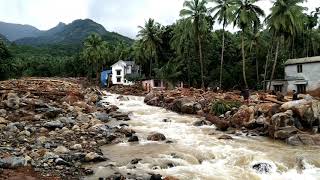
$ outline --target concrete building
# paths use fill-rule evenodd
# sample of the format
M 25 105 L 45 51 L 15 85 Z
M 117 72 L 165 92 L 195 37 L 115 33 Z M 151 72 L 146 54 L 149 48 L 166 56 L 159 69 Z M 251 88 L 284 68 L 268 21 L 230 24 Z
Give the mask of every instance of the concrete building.
M 140 71 L 140 67 L 137 65 L 136 65 L 134 61 L 125 61 L 121 60 L 111 66 L 112 68 L 112 84 L 117 85 L 133 85 L 134 83 L 127 80 L 126 77 L 128 75 L 139 75 Z
M 285 94 L 292 93 L 293 90 L 295 90 L 299 93 L 307 93 L 316 96 L 320 96 L 320 56 L 315 56 L 317 57 L 313 57 L 294 59 L 290 59 L 286 61 L 285 66 L 285 79 L 281 80 L 273 80 L 271 86 L 271 90 L 279 91 Z

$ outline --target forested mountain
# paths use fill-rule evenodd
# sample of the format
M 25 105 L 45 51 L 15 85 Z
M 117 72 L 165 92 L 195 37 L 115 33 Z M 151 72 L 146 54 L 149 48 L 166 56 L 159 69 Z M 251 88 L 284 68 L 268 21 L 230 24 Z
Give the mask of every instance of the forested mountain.
M 101 25 L 89 19 L 83 20 L 76 20 L 71 23 L 66 25 L 67 24 L 60 23 L 55 27 L 47 31 L 41 33 L 40 37 L 33 37 L 23 38 L 15 41 L 16 44 L 23 45 L 31 45 L 36 46 L 34 45 L 53 44 L 67 44 L 80 45 L 86 37 L 93 33 L 96 33 L 102 36 L 110 42 L 120 41 L 124 41 L 128 43 L 132 43 L 132 40 L 126 37 L 120 35 L 116 33 L 109 32 Z
M 0 34 L 0 41 L 2 41 L 6 43 L 9 43 L 10 42 L 4 35 Z
M 8 40 L 13 41 L 14 41 L 21 38 L 30 37 L 36 37 L 40 35 L 41 33 L 41 31 L 34 27 L 29 25 L 25 25 L 17 24 L 2 22 L 0 20 L 0 34 L 5 35 Z

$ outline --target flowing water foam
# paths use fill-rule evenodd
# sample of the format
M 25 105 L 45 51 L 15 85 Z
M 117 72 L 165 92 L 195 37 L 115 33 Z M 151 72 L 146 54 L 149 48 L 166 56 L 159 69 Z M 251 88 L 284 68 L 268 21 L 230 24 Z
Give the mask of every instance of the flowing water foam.
M 106 177 L 114 173 L 115 169 L 125 175 L 127 173 L 139 175 L 143 178 L 146 173 L 160 174 L 164 176 L 172 176 L 182 179 L 194 179 L 205 180 L 226 179 L 230 180 L 237 179 L 247 179 L 298 180 L 305 179 L 307 180 L 320 179 L 320 157 L 319 148 L 315 147 L 297 147 L 289 146 L 281 142 L 271 140 L 263 137 L 233 136 L 234 140 L 219 140 L 218 138 L 222 133 L 215 130 L 215 126 L 205 126 L 197 127 L 192 125 L 195 121 L 199 120 L 196 116 L 182 115 L 166 110 L 162 108 L 149 106 L 143 103 L 143 97 L 128 96 L 130 101 L 121 101 L 117 99 L 118 95 L 110 94 L 104 98 L 105 102 L 118 106 L 120 111 L 127 112 L 131 112 L 129 124 L 131 129 L 135 130 L 140 140 L 139 143 L 122 143 L 114 145 L 110 145 L 102 147 L 102 153 L 111 160 L 106 162 L 89 166 L 95 170 L 95 174 L 86 179 L 96 179 L 99 177 Z M 157 142 L 147 141 L 147 136 L 153 132 L 158 132 L 163 134 L 173 143 Z M 259 173 L 251 167 L 258 163 L 266 163 L 271 165 L 271 169 L 269 173 Z M 130 163 L 133 158 L 143 159 L 138 164 L 134 165 Z M 300 168 L 296 160 L 303 157 L 302 161 L 304 168 Z M 164 118 L 170 122 L 163 122 Z

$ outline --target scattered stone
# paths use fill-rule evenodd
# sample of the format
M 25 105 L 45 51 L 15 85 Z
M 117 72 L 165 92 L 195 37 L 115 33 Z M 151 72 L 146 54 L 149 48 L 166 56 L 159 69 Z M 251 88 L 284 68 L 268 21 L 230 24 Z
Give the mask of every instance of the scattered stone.
M 267 173 L 271 173 L 272 169 L 272 166 L 270 164 L 266 163 L 259 163 L 255 164 L 251 167 L 259 173 L 263 174 Z
M 230 140 L 233 139 L 231 136 L 227 135 L 220 135 L 222 136 L 218 137 L 218 139 Z
M 19 157 L 11 156 L 13 157 L 0 158 L 0 168 L 4 168 L 5 169 L 9 168 L 12 169 L 24 166 L 26 165 L 26 161 L 23 157 Z
M 203 120 L 199 120 L 193 123 L 194 126 L 199 126 L 208 125 L 206 121 Z
M 162 141 L 166 140 L 166 138 L 163 134 L 159 133 L 155 133 L 150 135 L 147 137 L 147 140 L 152 141 Z
M 131 136 L 130 138 L 129 136 L 128 142 L 138 142 L 139 140 L 140 139 L 136 136 Z
M 131 160 L 131 164 L 137 164 L 143 159 L 138 158 L 134 158 L 136 159 Z
M 105 161 L 106 159 L 106 158 L 94 152 L 91 152 L 85 155 L 85 161 L 88 162 L 98 162 Z
M 71 152 L 70 151 L 70 150 L 63 146 L 58 146 L 55 150 L 54 148 L 54 152 L 56 153 L 63 154 Z
M 162 175 L 158 174 L 152 174 L 150 178 L 150 180 L 162 180 Z
M 69 148 L 72 150 L 82 150 L 82 145 L 80 144 L 76 144 L 72 146 Z
M 61 128 L 63 127 L 63 124 L 58 120 L 54 121 L 46 122 L 43 126 L 50 129 Z

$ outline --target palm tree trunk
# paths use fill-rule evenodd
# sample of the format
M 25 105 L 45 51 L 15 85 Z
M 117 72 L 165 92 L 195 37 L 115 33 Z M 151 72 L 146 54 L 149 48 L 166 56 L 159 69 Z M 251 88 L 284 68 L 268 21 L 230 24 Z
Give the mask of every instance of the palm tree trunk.
M 267 81 L 266 83 L 267 77 L 267 71 L 269 63 L 269 61 L 272 57 L 273 52 L 273 48 L 274 36 L 272 36 L 271 45 L 268 51 L 268 54 L 267 55 L 265 64 L 264 69 L 264 78 L 263 83 L 264 81 L 263 86 L 263 88 L 266 93 L 267 87 Z
M 241 36 L 242 42 L 242 60 L 243 58 L 242 65 L 243 77 L 246 89 L 247 87 L 248 89 L 248 86 L 246 76 L 246 68 L 245 57 L 244 42 L 244 33 L 243 31 Z
M 222 88 L 222 84 L 223 68 L 224 56 L 225 40 L 225 26 L 224 24 L 223 26 L 222 39 L 222 43 L 221 58 L 220 72 L 220 76 L 219 87 Z M 225 22 L 223 23 L 225 24 Z
M 199 53 L 200 62 L 201 72 L 201 88 L 204 89 L 204 78 L 203 67 L 203 63 L 202 50 L 201 39 L 199 33 L 198 35 L 198 39 Z
M 150 58 L 150 65 L 149 74 L 149 78 L 153 77 L 152 76 L 152 58 Z
M 278 38 L 277 43 L 276 49 L 275 60 L 273 66 L 270 80 L 268 90 L 272 89 L 271 88 L 272 81 L 273 79 L 276 66 L 277 62 L 279 47 L 280 41 Z
M 260 83 L 259 72 L 259 62 L 257 54 L 259 53 L 257 53 L 258 49 L 256 46 L 255 50 L 255 54 L 256 64 L 256 71 L 257 79 L 257 83 Z

